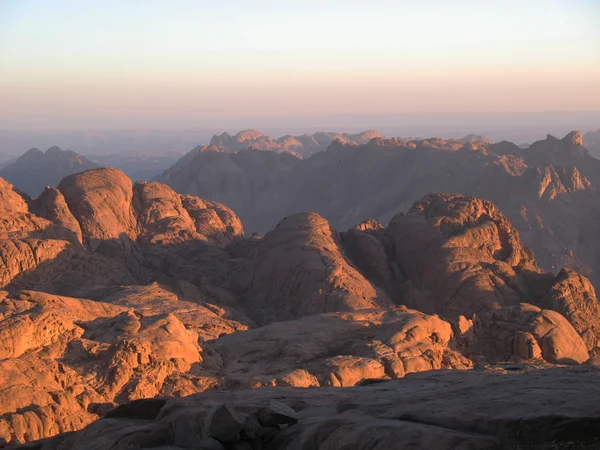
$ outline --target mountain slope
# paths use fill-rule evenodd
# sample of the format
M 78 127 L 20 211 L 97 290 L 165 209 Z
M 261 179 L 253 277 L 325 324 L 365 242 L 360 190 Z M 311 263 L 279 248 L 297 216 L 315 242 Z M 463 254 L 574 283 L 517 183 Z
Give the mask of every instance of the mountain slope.
M 101 166 L 70 150 L 62 150 L 57 147 L 51 147 L 45 152 L 32 148 L 12 163 L 0 168 L 0 176 L 13 184 L 20 190 L 32 197 L 37 197 L 46 186 L 56 187 L 62 178 L 68 175 Z
M 207 151 L 196 154 L 184 168 L 174 166 L 159 178 L 179 192 L 203 196 L 235 208 L 248 230 L 263 232 L 273 227 L 280 217 L 303 211 L 315 211 L 331 222 L 334 228 L 345 229 L 371 217 L 386 225 L 398 210 L 406 210 L 417 200 L 430 192 L 448 192 L 472 195 L 493 201 L 511 220 L 527 245 L 533 249 L 541 266 L 547 270 L 555 270 L 565 265 L 581 271 L 598 283 L 600 270 L 600 252 L 595 237 L 600 230 L 600 205 L 597 187 L 600 183 L 600 163 L 583 148 L 581 133 L 573 132 L 561 140 L 551 136 L 524 149 L 508 142 L 492 143 L 486 141 L 430 139 L 426 140 L 378 139 L 359 146 L 334 143 L 328 149 L 303 160 L 290 160 L 284 155 L 270 154 L 268 165 L 260 161 L 264 157 L 257 152 L 243 151 L 235 155 Z
M 463 195 L 431 194 L 416 202 L 406 214 L 396 213 L 387 228 L 372 220 L 340 233 L 315 212 L 289 215 L 264 236 L 246 237 L 238 216 L 224 205 L 177 193 L 163 183 L 133 182 L 117 169 L 94 169 L 65 177 L 56 188 L 47 188 L 37 200 L 26 200 L 8 182 L 0 181 L 0 439 L 24 442 L 77 430 L 91 422 L 119 405 L 145 398 L 188 395 L 215 390 L 218 397 L 247 388 L 272 387 L 349 387 L 438 369 L 503 372 L 504 362 L 519 363 L 524 370 L 594 362 L 600 354 L 600 305 L 590 281 L 572 270 L 563 270 L 557 275 L 542 272 L 506 216 L 491 202 Z M 115 448 L 156 445 L 154 431 L 144 442 L 125 439 Z M 118 419 L 113 433 L 101 433 L 121 440 Z M 152 399 L 140 414 L 151 414 Z M 61 446 L 41 448 L 73 448 L 68 439 Z M 281 414 L 280 406 L 268 414 Z

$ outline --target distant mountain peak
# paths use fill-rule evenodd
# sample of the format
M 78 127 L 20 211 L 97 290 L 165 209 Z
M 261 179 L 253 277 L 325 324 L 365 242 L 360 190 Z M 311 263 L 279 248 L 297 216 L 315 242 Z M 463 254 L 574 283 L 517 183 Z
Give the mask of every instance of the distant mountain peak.
M 483 143 L 490 144 L 493 142 L 486 137 L 487 136 L 473 134 L 471 133 L 457 140 L 466 143 L 470 143 L 479 142 Z
M 63 151 L 60 147 L 56 146 L 52 146 L 46 150 L 45 155 L 49 156 L 56 155 L 60 155 L 61 153 L 65 153 L 68 151 Z
M 259 131 L 255 130 L 244 130 L 239 132 L 236 136 L 237 140 L 241 142 L 248 140 L 252 140 L 257 139 L 261 137 L 264 137 L 265 135 Z
M 56 186 L 63 177 L 92 168 L 99 168 L 99 165 L 70 150 L 63 150 L 57 146 L 52 146 L 44 152 L 36 148 L 30 149 L 11 164 L 7 165 L 0 170 L 0 176 L 13 184 L 16 188 L 32 197 L 36 197 L 43 191 L 46 186 Z
M 583 146 L 583 136 L 581 132 L 579 131 L 573 131 L 568 134 L 561 141 L 571 147 Z
M 250 129 L 241 131 L 233 136 L 226 132 L 212 137 L 210 144 L 226 152 L 233 153 L 249 149 L 268 151 L 279 153 L 288 153 L 301 158 L 305 158 L 319 152 L 324 151 L 337 140 L 343 144 L 351 144 L 360 145 L 368 143 L 373 139 L 382 137 L 378 131 L 370 129 L 357 134 L 319 131 L 311 135 L 307 133 L 298 136 L 286 135 L 276 138 L 264 134 L 259 131 Z
M 44 152 L 37 148 L 31 148 L 18 158 L 20 159 L 23 158 L 29 159 L 32 158 L 36 158 L 42 157 L 44 156 Z

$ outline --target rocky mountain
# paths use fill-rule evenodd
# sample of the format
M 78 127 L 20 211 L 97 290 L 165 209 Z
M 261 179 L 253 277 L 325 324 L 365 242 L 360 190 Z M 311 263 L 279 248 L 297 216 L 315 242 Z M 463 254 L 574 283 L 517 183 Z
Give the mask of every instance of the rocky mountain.
M 50 449 L 201 448 L 343 448 L 343 438 L 373 448 L 389 448 L 390 442 L 401 441 L 404 449 L 427 444 L 431 448 L 484 448 L 502 443 L 554 442 L 581 435 L 597 437 L 597 392 L 600 349 L 600 304 L 589 280 L 568 268 L 555 275 L 541 270 L 507 217 L 490 201 L 459 194 L 427 194 L 404 213 L 398 211 L 386 226 L 370 219 L 340 233 L 318 213 L 291 214 L 263 236 L 246 236 L 239 217 L 223 204 L 176 192 L 162 183 L 132 181 L 117 169 L 96 169 L 68 176 L 33 200 L 25 198 L 3 179 L 0 187 L 0 437 L 11 444 L 49 438 L 22 448 Z M 271 152 L 260 152 L 267 159 L 281 156 Z
M 20 191 L 24 192 L 32 197 L 36 197 L 43 191 L 46 186 L 56 186 L 64 176 L 101 166 L 70 150 L 62 150 L 54 145 L 44 152 L 36 148 L 31 149 L 11 163 L 0 168 L 0 176 L 16 186 Z
M 589 150 L 590 154 L 597 158 L 600 158 L 600 129 L 588 132 L 583 137 L 583 145 Z
M 509 142 L 474 141 L 472 136 L 458 140 L 375 139 L 364 145 L 348 145 L 337 142 L 324 151 L 302 160 L 285 155 L 247 150 L 234 154 L 219 152 L 213 146 L 188 157 L 184 164 L 175 165 L 161 176 L 160 180 L 179 192 L 211 199 L 232 207 L 239 215 L 248 230 L 264 232 L 275 226 L 282 217 L 301 211 L 315 211 L 325 218 L 337 229 L 347 229 L 366 219 L 373 218 L 386 225 L 398 211 L 409 209 L 414 202 L 430 192 L 461 193 L 491 200 L 504 212 L 520 233 L 525 244 L 533 249 L 542 268 L 556 272 L 561 266 L 568 266 L 589 276 L 596 283 L 600 282 L 600 249 L 595 237 L 600 231 L 600 199 L 597 188 L 600 184 L 600 161 L 592 157 L 583 146 L 581 133 L 575 131 L 562 139 L 550 136 L 523 149 Z
M 233 136 L 228 133 L 213 136 L 209 145 L 229 153 L 233 153 L 248 149 L 271 151 L 278 153 L 290 153 L 300 158 L 304 158 L 325 150 L 332 143 L 337 140 L 345 144 L 352 145 L 364 144 L 375 138 L 381 138 L 381 134 L 375 130 L 368 130 L 357 134 L 330 132 L 319 132 L 312 134 L 306 134 L 298 136 L 286 135 L 275 139 L 255 130 L 244 130 Z

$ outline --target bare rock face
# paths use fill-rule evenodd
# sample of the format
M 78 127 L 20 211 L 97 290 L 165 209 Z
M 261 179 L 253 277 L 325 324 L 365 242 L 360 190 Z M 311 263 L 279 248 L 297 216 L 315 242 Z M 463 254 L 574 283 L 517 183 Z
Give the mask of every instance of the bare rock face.
M 134 240 L 138 233 L 137 221 L 131 206 L 133 193 L 131 180 L 123 173 L 116 169 L 96 169 L 72 175 L 63 179 L 57 188 L 63 195 L 73 215 L 80 224 L 86 247 L 95 250 L 101 240 L 120 240 L 123 236 Z
M 182 197 L 166 186 L 153 183 L 139 183 L 134 189 L 129 179 L 117 169 L 97 169 L 73 175 L 64 179 L 57 189 L 47 188 L 38 199 L 30 201 L 30 205 L 6 183 L 1 186 L 3 215 L 0 225 L 0 255 L 4 256 L 3 265 L 0 269 L 0 287 L 8 287 L 14 292 L 23 289 L 38 289 L 67 295 L 101 297 L 118 286 L 147 283 L 153 279 L 176 283 L 167 273 L 181 272 L 181 278 L 194 282 L 199 276 L 211 283 L 223 281 L 226 277 L 227 256 L 220 248 L 243 236 L 243 228 L 239 219 L 230 209 L 213 202 L 205 203 L 193 197 Z M 206 287 L 214 298 L 219 287 Z
M 107 413 L 104 418 L 80 433 L 54 437 L 34 448 L 189 448 L 334 448 L 347 440 L 376 448 L 368 437 L 371 432 L 389 448 L 400 438 L 388 427 L 396 420 L 410 445 L 421 444 L 435 449 L 449 434 L 452 445 L 464 441 L 477 448 L 510 436 L 523 436 L 523 422 L 507 422 L 513 415 L 488 409 L 477 410 L 490 423 L 474 430 L 471 410 L 467 424 L 461 421 L 464 379 L 474 406 L 506 393 L 499 386 L 489 398 L 481 386 L 504 379 L 481 372 L 507 372 L 502 363 L 515 363 L 524 370 L 589 362 L 589 371 L 598 352 L 598 301 L 589 280 L 569 269 L 556 275 L 543 273 L 507 218 L 491 202 L 463 195 L 430 194 L 415 204 L 406 215 L 396 214 L 388 227 L 372 219 L 340 234 L 324 218 L 314 213 L 291 214 L 265 236 L 245 237 L 241 221 L 232 210 L 215 202 L 180 194 L 160 183 L 132 182 L 115 169 L 100 169 L 69 176 L 55 189 L 48 188 L 38 199 L 26 201 L 8 185 L 0 185 L 0 280 L 5 291 L 0 291 L 0 440 L 25 442 L 79 429 Z M 428 391 L 428 397 L 411 397 L 382 381 L 399 378 Z M 197 406 L 194 399 L 168 400 L 163 396 L 186 396 L 211 390 Z M 354 403 L 348 395 L 361 395 L 362 389 L 374 395 Z M 450 368 L 452 375 L 420 374 Z M 486 150 L 473 143 L 471 153 Z M 557 383 L 573 379 L 561 373 Z M 396 417 L 383 411 L 391 405 Z M 318 389 L 288 391 L 289 387 Z M 530 378 L 521 383 L 531 389 Z
M 0 422 L 0 436 L 9 441 L 15 437 L 24 442 L 79 428 L 101 413 L 103 405 L 159 395 L 163 392 L 176 392 L 181 376 L 202 360 L 199 333 L 207 340 L 217 334 L 247 327 L 234 321 L 222 318 L 205 307 L 188 302 L 181 302 L 156 286 L 154 304 L 146 305 L 138 303 L 133 292 L 111 299 L 111 303 L 70 298 L 29 291 L 23 292 L 16 298 L 4 296 L 0 304 L 0 400 L 2 415 Z M 188 377 L 188 384 L 198 381 L 192 392 L 202 390 L 202 383 L 210 387 L 209 377 L 197 375 L 192 371 Z M 205 324 L 195 321 L 195 317 L 203 319 Z M 129 306 L 140 304 L 140 310 Z M 169 302 L 176 303 L 171 309 Z
M 28 208 L 24 198 L 20 194 L 15 191 L 14 186 L 5 180 L 0 177 L 0 209 L 4 211 L 19 212 L 26 212 Z
M 207 392 L 183 399 L 173 398 L 158 399 L 124 405 L 111 411 L 102 419 L 75 433 L 62 435 L 37 444 L 40 450 L 67 450 L 149 448 L 175 449 L 196 448 L 204 449 L 243 448 L 287 449 L 316 448 L 326 449 L 369 448 L 376 450 L 425 448 L 435 450 L 447 450 L 459 448 L 479 449 L 576 448 L 592 450 L 597 445 L 599 408 L 598 371 L 590 367 L 580 370 L 557 369 L 508 374 L 477 372 L 429 372 L 373 385 L 340 389 L 332 388 L 310 389 L 285 388 L 244 390 L 233 393 Z
M 78 241 L 82 243 L 82 232 L 79 223 L 72 214 L 68 207 L 65 199 L 61 192 L 57 189 L 46 187 L 37 199 L 31 202 L 30 208 L 31 212 L 41 217 L 48 219 L 56 225 L 72 232 Z
M 0 179 L 0 248 L 0 288 L 4 288 L 25 272 L 36 269 L 41 266 L 51 266 L 57 258 L 64 259 L 74 251 L 78 243 L 77 237 L 70 231 L 28 211 L 28 206 L 23 197 L 14 191 L 11 185 Z M 57 275 L 53 272 L 52 277 Z
M 232 242 L 236 239 L 244 236 L 244 231 L 242 223 L 235 213 L 230 209 L 216 202 L 204 201 L 196 197 L 186 195 L 181 197 L 182 204 L 194 222 L 195 228 L 198 233 L 204 236 L 210 241 L 220 246 L 224 246 Z
M 595 291 L 589 280 L 570 269 L 563 269 L 556 277 L 547 293 L 539 300 L 538 305 L 559 312 L 568 320 L 583 338 L 588 350 L 592 350 L 600 346 L 600 304 L 596 298 Z
M 243 296 L 246 312 L 258 322 L 263 324 L 273 320 L 288 320 L 317 313 L 339 311 L 348 311 L 387 306 L 389 301 L 386 295 L 375 288 L 350 264 L 338 246 L 338 236 L 323 218 L 313 213 L 288 216 L 271 232 L 267 234 L 257 246 L 251 258 L 242 265 L 235 275 L 238 288 Z
M 140 237 L 141 241 L 151 244 L 174 243 L 179 243 L 195 239 L 207 239 L 196 232 L 194 223 L 187 211 L 183 206 L 180 196 L 167 186 L 157 183 L 137 182 L 135 186 L 135 208 L 143 234 Z
M 116 262 L 101 255 L 83 251 L 74 222 L 68 220 L 68 215 L 60 216 L 48 215 L 55 218 L 55 223 L 29 212 L 3 210 L 0 222 L 0 288 L 16 291 L 31 288 L 56 292 L 67 292 L 73 295 L 79 295 L 101 289 L 114 288 L 115 285 L 135 283 L 131 274 Z M 61 225 L 72 226 L 71 230 Z
M 562 364 L 581 364 L 589 359 L 589 355 L 583 340 L 570 323 L 560 314 L 554 311 L 544 310 L 532 305 L 522 304 L 515 306 L 509 306 L 479 316 L 475 321 L 475 334 L 483 351 L 492 359 L 503 361 L 509 360 L 513 357 L 524 359 L 538 359 L 542 358 L 548 362 Z
M 518 234 L 500 211 L 490 202 L 461 195 L 438 194 L 428 196 L 413 206 L 407 215 L 396 216 L 385 231 L 393 248 L 393 260 L 407 283 L 404 295 L 405 301 L 411 306 L 427 312 L 455 316 L 463 314 L 469 316 L 488 309 L 494 305 L 505 305 L 514 304 L 530 297 L 525 277 L 527 273 L 539 273 L 531 253 L 521 245 Z
M 306 387 L 313 386 L 352 386 L 366 379 L 400 378 L 409 373 L 445 368 L 465 369 L 473 366 L 469 360 L 461 357 L 449 347 L 453 332 L 450 324 L 436 316 L 431 316 L 401 307 L 385 309 L 374 309 L 343 313 L 335 313 L 304 317 L 293 321 L 273 323 L 245 333 L 228 335 L 215 341 L 213 349 L 223 358 L 224 371 L 231 374 L 227 382 L 239 387 L 286 386 Z
M 384 139 L 378 136 L 359 145 L 341 139 L 329 140 L 328 149 L 301 160 L 272 152 L 246 151 L 236 153 L 197 153 L 190 164 L 175 165 L 159 178 L 179 192 L 217 201 L 233 208 L 242 219 L 247 230 L 265 233 L 273 228 L 284 217 L 302 211 L 314 211 L 326 219 L 336 230 L 346 230 L 370 217 L 385 225 L 400 211 L 407 211 L 415 201 L 432 192 L 459 193 L 492 201 L 510 220 L 526 246 L 533 249 L 538 264 L 543 270 L 555 273 L 565 266 L 573 268 L 596 283 L 600 282 L 600 260 L 596 236 L 600 225 L 600 203 L 597 189 L 600 182 L 600 162 L 585 150 L 599 141 L 600 133 L 589 133 L 582 137 L 580 132 L 573 132 L 561 139 L 550 136 L 523 149 L 509 142 L 492 143 L 480 136 L 467 136 L 462 139 Z M 321 133 L 313 135 L 315 141 L 327 140 Z M 301 142 L 300 136 L 289 140 Z
M 202 341 L 210 341 L 221 337 L 219 336 L 247 330 L 252 322 L 243 314 L 228 307 L 199 302 L 192 298 L 182 298 L 157 282 L 146 286 L 133 286 L 127 287 L 115 293 L 103 298 L 103 302 L 135 310 L 144 317 L 148 316 L 173 314 L 189 330 L 196 332 Z

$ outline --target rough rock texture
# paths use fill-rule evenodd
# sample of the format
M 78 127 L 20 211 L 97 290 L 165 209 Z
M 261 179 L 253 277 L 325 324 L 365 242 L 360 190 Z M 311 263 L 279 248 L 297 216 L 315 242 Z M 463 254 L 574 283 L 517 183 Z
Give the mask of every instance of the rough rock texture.
M 2 211 L 13 212 L 27 212 L 27 205 L 24 198 L 17 192 L 12 184 L 1 178 L 0 179 L 0 207 Z
M 303 389 L 285 388 L 205 393 L 183 399 L 168 398 L 124 405 L 77 433 L 62 435 L 35 445 L 41 450 L 78 450 L 146 448 L 177 449 L 195 448 L 204 449 L 326 449 L 367 448 L 375 450 L 424 448 L 435 450 L 466 449 L 540 449 L 556 448 L 595 449 L 600 443 L 599 371 L 593 368 L 573 370 L 557 369 L 508 374 L 477 372 L 430 372 L 374 385 L 342 389 L 338 388 Z
M 116 169 L 96 169 L 72 175 L 63 179 L 57 188 L 63 195 L 70 210 L 75 218 L 80 224 L 84 238 L 85 245 L 93 250 L 97 247 L 98 243 L 105 240 L 119 239 L 123 237 L 134 238 L 138 233 L 138 225 L 132 207 L 133 190 L 131 180 L 123 173 Z
M 55 187 L 63 177 L 79 172 L 99 167 L 97 164 L 70 150 L 63 150 L 54 146 L 43 152 L 33 147 L 14 162 L 5 166 L 0 169 L 0 177 L 14 184 L 22 191 L 33 197 L 40 195 L 46 186 Z
M 471 362 L 448 347 L 453 335 L 450 324 L 436 316 L 431 316 L 403 307 L 395 307 L 386 309 L 365 310 L 346 313 L 335 313 L 306 317 L 293 321 L 273 323 L 245 333 L 228 335 L 216 341 L 213 347 L 222 358 L 225 372 L 230 374 L 230 382 L 243 387 L 275 386 L 286 385 L 299 387 L 322 386 L 353 386 L 362 380 L 374 378 L 399 378 L 409 373 L 435 369 L 448 368 L 466 369 L 472 366 Z
M 286 218 L 262 239 L 251 256 L 236 273 L 236 283 L 244 298 L 244 305 L 249 315 L 262 324 L 275 320 L 286 320 L 322 312 L 347 311 L 378 307 L 388 305 L 389 301 L 383 292 L 378 292 L 348 261 L 339 247 L 337 234 L 323 218 L 313 213 L 294 215 Z
M 406 215 L 395 216 L 386 230 L 386 236 L 391 243 L 393 260 L 401 275 L 406 281 L 405 302 L 426 312 L 435 312 L 451 316 L 465 315 L 470 316 L 494 305 L 513 304 L 531 297 L 524 275 L 538 272 L 531 253 L 521 245 L 519 236 L 504 215 L 490 202 L 459 195 L 440 194 L 428 196 L 416 203 Z
M 571 269 L 563 269 L 557 276 L 549 290 L 539 301 L 540 306 L 557 311 L 565 317 L 582 336 L 589 351 L 600 346 L 600 305 L 596 297 L 594 288 L 589 281 Z
M 75 218 L 70 211 L 63 195 L 57 188 L 46 187 L 37 199 L 30 202 L 30 208 L 33 213 L 39 216 L 44 217 L 61 227 L 72 232 L 78 241 L 82 243 L 82 233 L 80 224 Z
M 139 238 L 142 242 L 152 244 L 178 244 L 192 240 L 204 240 L 223 246 L 244 235 L 243 226 L 233 211 L 226 207 L 215 202 L 205 202 L 198 198 L 189 195 L 181 196 L 165 185 L 154 182 L 137 182 L 134 187 L 134 207 L 137 213 L 142 232 Z
M 134 186 L 123 173 L 115 169 L 96 169 L 66 177 L 60 184 L 58 189 L 47 188 L 38 199 L 30 201 L 29 209 L 24 199 L 2 180 L 1 193 L 3 213 L 0 223 L 0 287 L 43 290 L 68 295 L 97 297 L 116 287 L 158 280 L 171 282 L 168 268 L 187 274 L 196 272 L 188 278 L 198 277 L 206 269 L 212 278 L 225 277 L 226 255 L 221 248 L 244 234 L 241 222 L 231 210 L 214 202 L 204 202 L 199 199 L 174 193 L 169 187 L 155 183 L 138 183 Z M 199 248 L 205 249 L 204 255 L 193 254 Z M 221 267 L 214 263 L 219 257 L 222 261 Z
M 489 358 L 505 361 L 515 357 L 522 359 L 543 359 L 551 363 L 566 364 L 579 364 L 587 361 L 589 356 L 586 346 L 582 338 L 568 321 L 560 314 L 554 311 L 544 310 L 532 305 L 520 304 L 516 306 L 509 306 L 483 314 L 475 319 L 474 332 L 480 347 Z
M 214 377 L 202 376 L 194 368 L 202 359 L 200 342 L 212 339 L 219 335 L 246 329 L 245 325 L 219 315 L 219 309 L 180 300 L 173 294 L 157 285 L 140 292 L 136 289 L 127 290 L 102 302 L 64 297 L 24 290 L 17 298 L 4 297 L 0 305 L 0 394 L 2 413 L 0 420 L 0 437 L 25 441 L 79 428 L 108 406 L 125 401 L 162 394 L 199 392 L 219 381 Z
M 240 219 L 224 205 L 179 193 L 158 182 L 133 183 L 116 169 L 98 169 L 66 177 L 57 189 L 47 188 L 37 200 L 26 200 L 7 183 L 0 181 L 0 344 L 0 438 L 16 444 L 80 429 L 118 405 L 99 422 L 109 428 L 82 434 L 47 442 L 46 448 L 70 448 L 85 444 L 97 449 L 113 448 L 259 448 L 271 445 L 334 448 L 347 430 L 361 429 L 352 418 L 346 425 L 335 417 L 320 428 L 317 418 L 345 413 L 343 420 L 354 417 L 349 400 L 334 409 L 331 394 L 324 390 L 323 404 L 315 388 L 293 396 L 305 402 L 277 403 L 279 395 L 267 389 L 297 388 L 355 387 L 405 377 L 408 384 L 415 373 L 449 368 L 469 378 L 471 370 L 503 371 L 489 364 L 506 363 L 533 370 L 560 365 L 597 364 L 600 305 L 588 279 L 567 268 L 556 275 L 543 273 L 507 218 L 492 203 L 463 195 L 438 194 L 425 196 L 405 214 L 397 214 L 387 227 L 372 219 L 340 234 L 315 212 L 290 215 L 264 236 L 245 237 Z M 156 417 L 167 417 L 163 396 L 185 396 L 213 390 L 199 411 L 176 407 L 174 429 Z M 480 431 L 444 423 L 437 432 L 493 443 L 499 428 Z M 376 404 L 389 401 L 374 397 L 364 416 L 376 430 L 387 428 Z M 408 419 L 402 428 L 418 442 L 438 442 L 435 435 L 423 436 Z M 266 392 L 238 394 L 252 401 L 238 406 L 235 392 L 246 387 Z M 348 434 L 359 443 L 369 433 Z M 307 408 L 309 424 L 302 425 L 302 408 Z M 445 387 L 429 397 L 445 399 Z
M 370 217 L 386 225 L 400 211 L 407 211 L 415 201 L 432 192 L 460 193 L 490 200 L 505 213 L 519 232 L 524 243 L 535 252 L 538 263 L 544 270 L 556 272 L 565 265 L 578 271 L 596 283 L 600 281 L 600 253 L 596 237 L 600 229 L 600 203 L 597 188 L 600 184 L 600 162 L 589 154 L 581 144 L 587 145 L 592 140 L 576 131 L 560 139 L 550 136 L 523 149 L 509 142 L 492 143 L 467 136 L 459 140 L 429 139 L 425 140 L 376 138 L 360 146 L 334 143 L 326 150 L 303 160 L 271 152 L 243 151 L 236 154 L 209 152 L 198 152 L 190 157 L 189 165 L 175 165 L 158 179 L 181 193 L 195 195 L 222 203 L 234 209 L 240 215 L 247 231 L 263 233 L 271 229 L 284 217 L 302 211 L 314 211 L 329 221 L 335 229 L 345 230 Z

